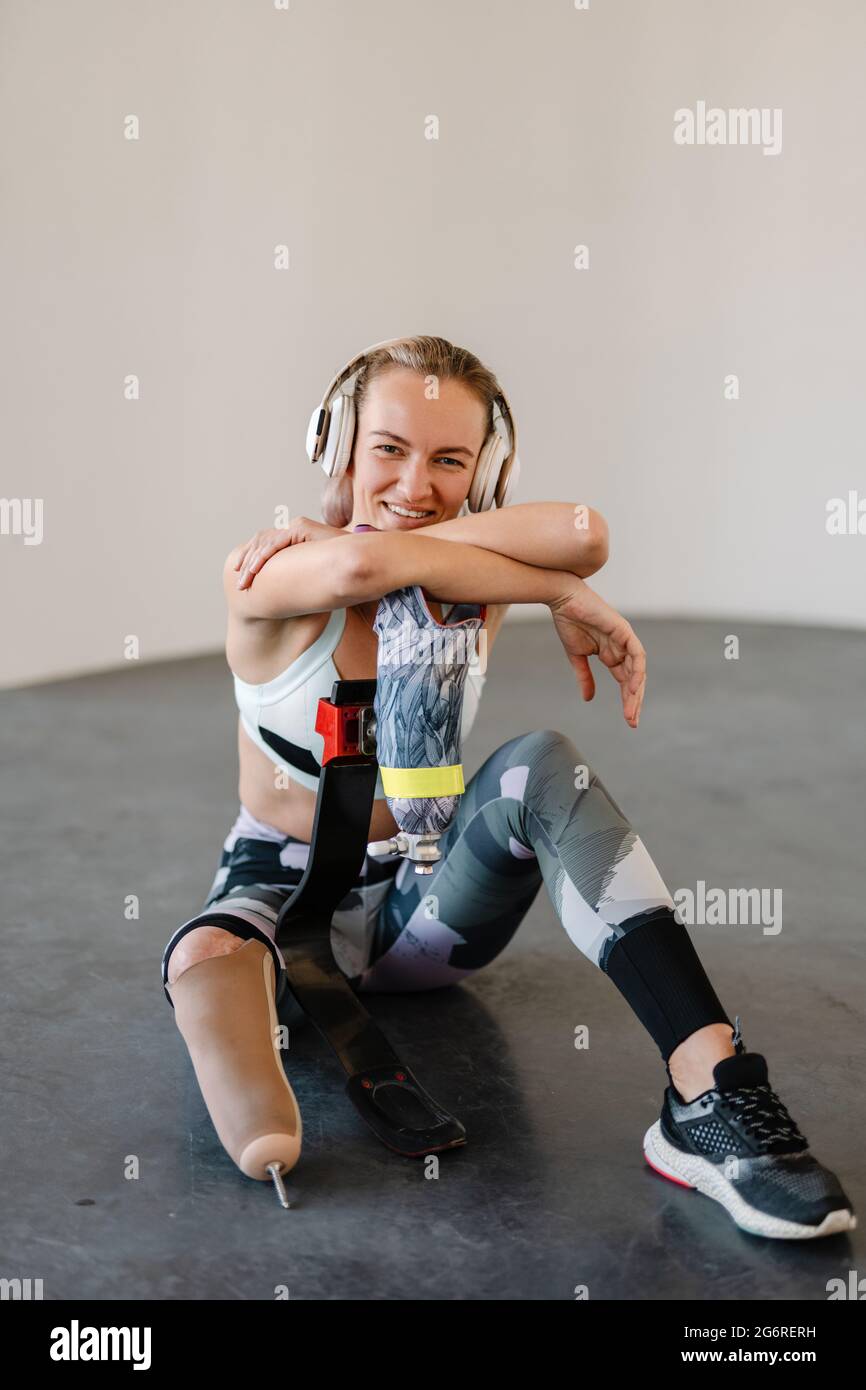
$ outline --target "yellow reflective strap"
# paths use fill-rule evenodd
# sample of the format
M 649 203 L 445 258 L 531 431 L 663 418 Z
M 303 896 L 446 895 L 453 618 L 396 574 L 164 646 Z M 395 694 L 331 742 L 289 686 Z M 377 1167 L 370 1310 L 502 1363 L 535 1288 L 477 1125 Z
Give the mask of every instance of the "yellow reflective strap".
M 462 764 L 437 767 L 409 768 L 389 768 L 380 766 L 383 789 L 387 797 L 413 798 L 458 795 L 465 791 Z

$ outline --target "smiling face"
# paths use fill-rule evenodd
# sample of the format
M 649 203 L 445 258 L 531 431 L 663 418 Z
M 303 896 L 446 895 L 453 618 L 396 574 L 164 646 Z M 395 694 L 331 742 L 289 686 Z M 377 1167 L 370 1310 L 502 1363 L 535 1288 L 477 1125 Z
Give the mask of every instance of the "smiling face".
M 440 380 L 438 400 L 425 396 L 425 377 L 411 369 L 395 366 L 375 378 L 369 385 L 358 419 L 352 457 L 347 472 L 353 484 L 353 515 L 346 531 L 364 523 L 381 530 L 409 530 L 456 517 L 469 492 L 475 466 L 486 435 L 487 409 L 478 395 L 457 379 Z M 400 515 L 393 507 L 424 514 L 418 518 Z

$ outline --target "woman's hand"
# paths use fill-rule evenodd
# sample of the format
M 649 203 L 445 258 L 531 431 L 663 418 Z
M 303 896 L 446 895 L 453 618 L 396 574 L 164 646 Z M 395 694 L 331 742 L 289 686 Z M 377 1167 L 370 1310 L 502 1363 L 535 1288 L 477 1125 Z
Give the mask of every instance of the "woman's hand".
M 588 659 L 589 655 L 597 655 L 621 686 L 624 717 L 631 727 L 637 728 L 646 682 L 646 652 L 630 624 L 579 578 L 575 578 L 565 595 L 550 604 L 553 622 L 570 662 L 577 673 L 584 700 L 591 700 L 595 692 L 595 683 Z
M 255 575 L 272 556 L 282 549 L 295 544 L 322 540 L 345 536 L 349 533 L 302 516 L 291 519 L 286 528 L 271 528 L 260 530 L 248 541 L 238 546 L 235 552 L 234 568 L 240 571 L 236 585 L 240 589 L 249 587 Z

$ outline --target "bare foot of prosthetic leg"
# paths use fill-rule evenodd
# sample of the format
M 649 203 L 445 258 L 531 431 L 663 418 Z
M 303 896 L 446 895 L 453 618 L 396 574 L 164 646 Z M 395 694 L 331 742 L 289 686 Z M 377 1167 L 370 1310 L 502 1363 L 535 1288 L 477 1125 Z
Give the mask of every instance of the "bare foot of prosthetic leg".
M 283 1205 L 287 1205 L 278 1177 L 293 1168 L 301 1155 L 302 1121 L 296 1099 L 284 1071 L 278 1042 L 274 963 L 271 953 L 260 941 L 250 940 L 232 953 L 210 957 L 186 968 L 169 988 L 177 1025 L 187 1045 L 203 1097 L 219 1139 L 235 1163 L 247 1177 L 274 1182 Z

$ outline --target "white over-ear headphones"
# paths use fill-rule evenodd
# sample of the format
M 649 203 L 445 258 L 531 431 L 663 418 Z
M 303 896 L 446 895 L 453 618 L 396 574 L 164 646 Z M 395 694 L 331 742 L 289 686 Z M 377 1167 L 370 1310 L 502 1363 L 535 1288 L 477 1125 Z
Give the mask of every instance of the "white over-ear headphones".
M 312 413 L 307 433 L 306 450 L 311 463 L 319 462 L 328 477 L 337 478 L 344 474 L 351 459 L 356 423 L 354 392 L 358 376 L 367 356 L 375 350 L 392 345 L 403 340 L 393 339 L 374 344 L 352 359 L 332 380 L 321 403 Z M 469 511 L 476 512 L 507 505 L 519 478 L 520 465 L 518 457 L 516 424 L 505 397 L 501 395 L 495 400 L 492 412 L 493 426 L 480 452 L 467 499 Z

